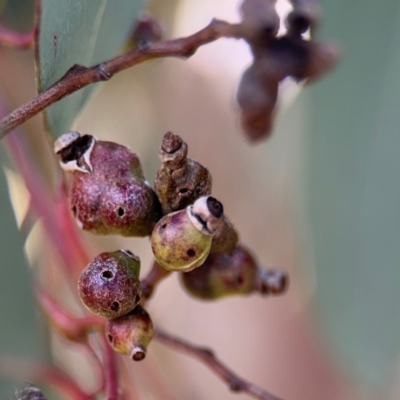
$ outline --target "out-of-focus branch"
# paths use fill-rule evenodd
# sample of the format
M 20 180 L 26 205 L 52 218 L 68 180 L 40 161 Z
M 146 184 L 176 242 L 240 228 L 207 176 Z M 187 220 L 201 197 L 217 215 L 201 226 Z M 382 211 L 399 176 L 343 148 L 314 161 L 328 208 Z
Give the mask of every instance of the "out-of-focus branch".
M 210 349 L 194 345 L 180 338 L 174 336 L 156 327 L 155 332 L 155 339 L 174 350 L 184 353 L 200 361 L 210 368 L 217 376 L 227 383 L 230 389 L 235 392 L 244 392 L 257 399 L 264 400 L 281 400 L 254 384 L 243 379 L 233 372 L 218 359 Z
M 69 275 L 77 277 L 84 266 L 88 263 L 90 259 L 87 248 L 79 236 L 73 220 L 69 212 L 69 208 L 63 187 L 60 187 L 57 199 L 55 199 L 33 159 L 30 150 L 27 145 L 23 136 L 16 131 L 13 135 L 9 135 L 5 143 L 6 149 L 20 173 L 31 196 L 30 206 L 39 217 L 43 218 L 44 227 L 49 238 L 60 256 Z M 0 115 L 5 115 L 5 106 L 0 98 Z
M 74 65 L 62 78 L 49 88 L 34 98 L 11 113 L 0 121 L 0 140 L 8 133 L 52 104 L 92 83 L 109 80 L 113 75 L 128 68 L 148 60 L 156 58 L 169 57 L 176 57 L 187 58 L 193 55 L 199 47 L 223 37 L 230 38 L 242 38 L 242 33 L 239 24 L 232 24 L 222 21 L 213 19 L 210 24 L 198 32 L 185 38 L 152 43 L 139 47 L 105 62 L 92 67 L 86 67 L 79 65 Z
M 33 45 L 34 34 L 34 30 L 25 33 L 19 32 L 0 26 L 0 46 L 10 47 L 11 48 L 24 49 L 28 48 Z
M 53 327 L 63 336 L 68 340 L 77 343 L 83 344 L 88 343 L 88 335 L 92 332 L 103 328 L 106 322 L 105 319 L 92 314 L 79 317 L 73 315 L 64 310 L 47 291 L 40 287 L 36 287 L 36 296 L 38 301 Z

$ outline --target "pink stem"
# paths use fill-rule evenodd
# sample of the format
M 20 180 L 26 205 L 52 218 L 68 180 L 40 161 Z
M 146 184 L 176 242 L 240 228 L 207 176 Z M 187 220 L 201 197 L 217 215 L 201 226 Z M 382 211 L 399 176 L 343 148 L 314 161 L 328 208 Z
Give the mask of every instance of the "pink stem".
M 24 136 L 15 132 L 4 139 L 4 142 L 15 164 L 19 170 L 29 192 L 31 196 L 32 205 L 37 214 L 42 217 L 45 229 L 54 247 L 58 252 L 69 274 L 73 273 L 75 279 L 82 269 L 88 262 L 90 258 L 81 240 L 78 236 L 76 228 L 72 224 L 72 219 L 69 215 L 68 207 L 64 196 L 57 204 L 52 197 L 51 192 L 44 182 L 24 142 Z
M 25 33 L 15 31 L 4 27 L 5 26 L 0 26 L 0 45 L 12 48 L 25 49 L 31 47 L 33 43 L 34 37 L 34 30 Z
M 107 400 L 119 400 L 118 389 L 118 375 L 116 357 L 115 353 L 108 343 L 106 339 L 105 335 L 103 335 L 103 356 L 104 372 L 106 383 L 106 395 Z
M 21 361 L 13 359 L 9 359 L 5 360 L 4 357 L 0 362 L 0 375 L 5 376 L 16 377 L 34 381 L 40 381 L 44 383 L 55 387 L 67 395 L 71 400 L 95 400 L 95 398 L 87 393 L 66 373 L 56 367 L 25 361 Z

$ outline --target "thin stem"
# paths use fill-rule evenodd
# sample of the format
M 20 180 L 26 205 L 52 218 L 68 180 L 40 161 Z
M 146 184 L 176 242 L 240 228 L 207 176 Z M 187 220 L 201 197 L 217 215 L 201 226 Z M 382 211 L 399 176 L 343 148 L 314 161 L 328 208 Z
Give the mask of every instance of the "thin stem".
M 9 48 L 25 49 L 31 47 L 33 43 L 34 35 L 34 30 L 25 33 L 15 31 L 7 28 L 3 26 L 0 26 L 0 46 L 11 47 Z
M 36 295 L 38 301 L 53 327 L 68 340 L 74 342 L 84 344 L 88 344 L 88 337 L 89 333 L 102 328 L 106 323 L 106 319 L 92 314 L 81 317 L 75 316 L 64 310 L 48 292 L 39 286 L 35 289 Z
M 281 400 L 256 385 L 241 378 L 222 363 L 214 354 L 210 349 L 191 344 L 185 340 L 174 336 L 156 327 L 155 332 L 155 339 L 175 350 L 188 355 L 202 362 L 207 366 L 220 378 L 227 383 L 230 389 L 235 392 L 244 392 L 255 398 L 262 400 Z
M 97 369 L 100 383 L 99 383 L 98 387 L 94 390 L 93 395 L 95 395 L 103 392 L 105 387 L 105 375 L 102 361 L 100 359 L 91 343 L 88 340 L 85 344 L 84 342 L 83 345 L 88 355 L 92 359 L 96 369 Z
M 106 391 L 107 400 L 119 400 L 118 375 L 116 358 L 116 354 L 113 350 L 108 343 L 106 338 L 103 333 L 103 360 Z
M 155 261 L 154 261 L 151 269 L 144 279 L 141 282 L 142 291 L 141 304 L 144 307 L 146 303 L 151 297 L 157 285 L 164 279 L 169 276 L 171 272 L 162 267 Z
M 199 47 L 223 37 L 232 38 L 241 38 L 242 34 L 239 24 L 230 24 L 226 22 L 217 20 L 212 20 L 210 24 L 198 32 L 185 38 L 146 44 L 146 46 L 139 47 L 105 62 L 89 68 L 79 65 L 73 65 L 62 78 L 49 88 L 42 92 L 34 98 L 11 113 L 0 121 L 0 140 L 8 133 L 52 104 L 92 83 L 109 80 L 114 74 L 150 59 L 166 57 L 180 57 L 187 58 L 193 55 Z

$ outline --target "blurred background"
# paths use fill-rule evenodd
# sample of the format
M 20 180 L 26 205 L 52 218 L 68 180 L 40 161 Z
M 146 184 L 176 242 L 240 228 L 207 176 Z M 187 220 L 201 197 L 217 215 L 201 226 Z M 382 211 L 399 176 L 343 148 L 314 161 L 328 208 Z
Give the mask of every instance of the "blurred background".
M 245 42 L 224 39 L 203 47 L 190 60 L 167 59 L 148 62 L 121 73 L 100 87 L 74 126 L 79 131 L 128 145 L 141 155 L 146 177 L 152 183 L 160 164 L 157 153 L 163 134 L 168 130 L 180 135 L 189 145 L 189 156 L 207 166 L 213 175 L 213 195 L 223 202 L 226 213 L 238 228 L 242 243 L 251 248 L 264 266 L 278 266 L 290 274 L 290 288 L 284 297 L 262 298 L 255 295 L 204 303 L 187 296 L 174 275 L 161 284 L 148 308 L 154 322 L 169 331 L 196 343 L 208 345 L 238 374 L 286 400 L 399 400 L 400 298 L 400 112 L 400 51 L 400 2 L 394 1 L 320 1 L 324 16 L 316 37 L 338 43 L 343 56 L 336 69 L 322 80 L 303 88 L 288 84 L 282 94 L 274 132 L 270 139 L 255 146 L 248 143 L 241 131 L 235 93 L 242 72 L 252 61 Z M 1 398 L 12 398 L 14 387 L 24 381 L 22 370 L 33 362 L 54 357 L 56 363 L 70 373 L 84 386 L 93 385 L 93 370 L 76 347 L 48 330 L 32 295 L 32 282 L 49 251 L 39 221 L 25 242 L 16 225 L 27 206 L 28 196 L 3 147 L 0 157 L 5 167 L 0 174 L 0 246 L 2 278 L 0 282 L 0 387 Z M 244 399 L 248 396 L 231 393 L 206 367 L 155 342 L 150 345 L 147 359 L 139 364 L 124 359 L 130 375 L 125 380 L 136 387 L 145 399 Z M 237 22 L 239 1 L 164 0 L 151 2 L 148 9 L 163 22 L 167 38 L 191 34 L 206 25 L 214 17 Z M 32 52 L 0 48 L 0 88 L 10 110 L 30 99 L 35 92 Z M 126 247 L 141 257 L 143 275 L 149 269 L 152 254 L 147 239 L 101 238 L 84 234 L 94 253 Z M 23 126 L 44 171 L 51 177 L 55 163 L 44 144 L 42 120 L 39 116 Z M 7 13 L 7 4 L 2 18 L 27 26 L 20 14 Z M 33 2 L 19 0 L 20 8 L 28 22 Z M 53 265 L 51 281 L 62 292 L 62 279 Z M 288 4 L 278 0 L 279 9 L 284 12 Z

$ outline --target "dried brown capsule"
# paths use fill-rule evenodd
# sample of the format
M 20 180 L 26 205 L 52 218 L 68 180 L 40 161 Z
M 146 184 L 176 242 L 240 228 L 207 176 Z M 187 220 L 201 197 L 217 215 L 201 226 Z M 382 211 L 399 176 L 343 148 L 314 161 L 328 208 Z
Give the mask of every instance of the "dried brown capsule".
M 237 94 L 237 101 L 242 110 L 241 115 L 241 120 L 242 126 L 248 138 L 252 141 L 257 141 L 266 137 L 271 133 L 274 114 L 278 93 L 278 88 L 279 80 L 274 76 L 265 70 L 261 60 L 256 60 L 244 73 L 240 82 Z
M 135 361 L 140 361 L 145 358 L 148 346 L 154 335 L 154 327 L 149 315 L 141 306 L 137 306 L 133 311 L 118 318 L 110 319 L 106 326 L 106 333 L 108 341 L 114 350 L 118 352 L 129 356 Z
M 161 215 L 160 205 L 154 192 L 145 180 L 138 155 L 126 147 L 111 142 L 97 141 L 93 136 L 87 135 L 82 136 L 76 132 L 70 132 L 60 137 L 55 144 L 55 151 L 60 157 L 60 162 L 63 169 L 71 173 L 69 194 L 71 209 L 79 226 L 83 229 L 99 234 L 117 234 L 125 236 L 146 236 L 150 234 L 156 222 Z
M 299 35 L 305 32 L 309 29 L 315 27 L 318 22 L 320 18 L 320 10 L 318 4 L 313 0 L 292 0 L 293 7 L 293 11 L 290 12 L 287 18 L 286 23 L 288 30 L 289 34 Z
M 259 267 L 253 257 L 248 250 L 241 246 L 237 246 L 231 254 L 210 254 L 202 266 L 188 273 L 181 274 L 181 281 L 189 293 L 198 298 L 206 300 L 212 300 L 228 296 L 249 294 L 256 291 L 264 295 L 269 294 L 277 295 L 282 293 L 286 290 L 288 279 L 286 274 L 278 270 L 268 270 Z
M 244 0 L 240 8 L 240 12 L 242 17 L 242 22 L 241 24 L 245 38 L 253 48 L 262 47 L 277 34 L 279 27 L 279 17 L 275 8 L 276 4 L 276 0 Z
M 287 35 L 276 39 L 266 47 L 266 55 L 262 59 L 260 66 L 262 73 L 275 78 L 279 81 L 289 76 L 291 76 L 297 80 L 314 79 L 327 72 L 334 65 L 338 58 L 339 54 L 337 47 L 331 44 L 305 40 L 301 36 L 293 35 Z
M 82 272 L 79 278 L 78 285 L 78 290 L 81 300 L 88 309 L 95 314 L 108 318 L 116 318 L 129 312 L 135 308 L 140 302 L 141 288 L 139 280 L 140 266 L 140 259 L 128 250 L 120 250 L 119 251 L 102 253 L 93 259 Z
M 155 259 L 159 265 L 168 270 L 184 272 L 189 271 L 199 266 L 204 262 L 210 251 L 212 238 L 223 219 L 223 207 L 221 203 L 211 196 L 206 196 L 199 199 L 192 205 L 183 210 L 177 211 L 165 216 L 156 224 L 151 237 L 151 243 L 152 249 Z
M 174 211 L 177 211 L 186 207 L 202 196 L 209 195 L 211 191 L 212 180 L 211 175 L 207 169 L 199 163 L 187 157 L 188 147 L 186 143 L 177 135 L 167 132 L 164 136 L 162 144 L 159 150 L 159 158 L 163 164 L 156 176 L 154 188 L 163 210 L 163 214 L 167 214 Z
M 287 35 L 271 40 L 256 56 L 253 63 L 244 73 L 238 88 L 237 99 L 242 111 L 241 117 L 243 129 L 250 140 L 255 141 L 268 137 L 271 132 L 278 92 L 279 83 L 284 79 L 290 76 L 299 81 L 306 79 L 316 79 L 331 68 L 338 58 L 338 51 L 334 45 L 304 40 L 300 35 Z

